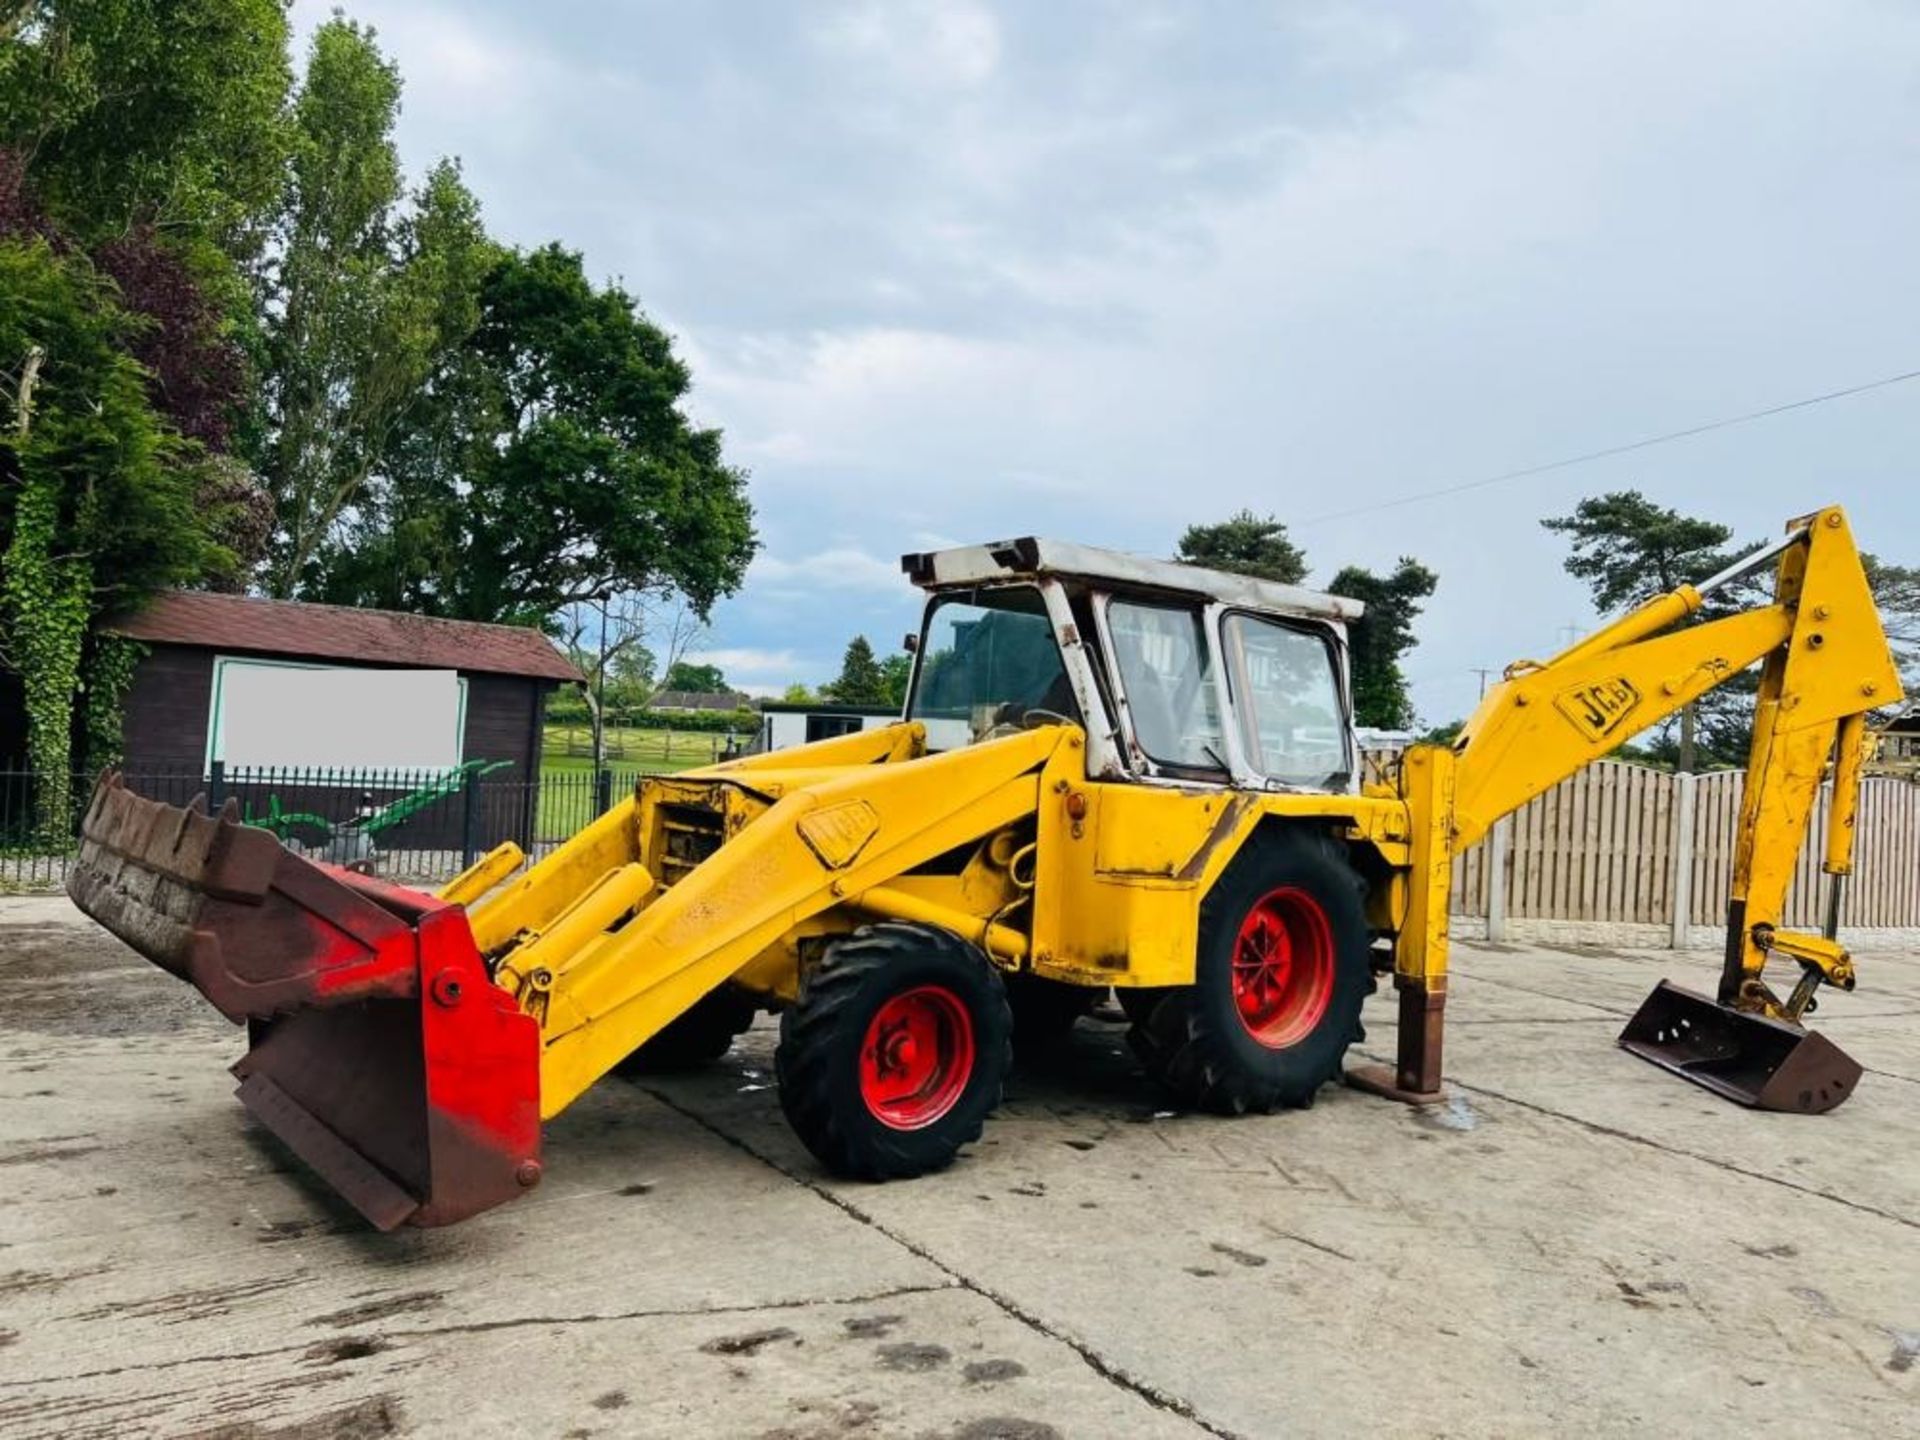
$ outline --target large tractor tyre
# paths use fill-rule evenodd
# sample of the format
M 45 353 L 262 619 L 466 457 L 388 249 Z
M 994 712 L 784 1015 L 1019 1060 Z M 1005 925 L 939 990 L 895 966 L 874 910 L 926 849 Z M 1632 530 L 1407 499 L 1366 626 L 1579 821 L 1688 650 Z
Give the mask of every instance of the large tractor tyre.
M 615 1067 L 622 1075 L 652 1075 L 689 1070 L 717 1061 L 729 1051 L 736 1037 L 750 1027 L 758 1008 L 753 999 L 726 985 L 710 993 L 648 1040 Z
M 1360 1036 L 1361 1005 L 1372 988 L 1362 882 L 1330 837 L 1298 830 L 1255 841 L 1229 868 L 1202 905 L 1195 984 L 1166 991 L 1144 1020 L 1137 1019 L 1129 1039 L 1150 1073 L 1190 1106 L 1226 1115 L 1310 1105 L 1320 1087 L 1338 1076 L 1346 1049 Z
M 798 1000 L 783 1014 L 775 1064 L 782 1107 L 791 1126 L 814 1155 L 836 1175 L 875 1181 L 915 1176 L 947 1166 L 962 1146 L 979 1138 L 986 1116 L 998 1105 L 1011 1059 L 1012 1018 L 1001 976 L 978 948 L 948 931 L 919 924 L 884 921 L 833 942 L 802 983 Z
M 1113 993 L 1121 1010 L 1132 1025 L 1144 1026 L 1152 1012 L 1171 991 L 1165 987 L 1138 987 L 1116 986 Z
M 1103 993 L 1099 988 L 1056 981 L 1028 974 L 1015 974 L 1003 978 L 1013 1021 L 1013 1041 L 1018 1052 L 1032 1054 L 1064 1041 L 1076 1022 L 1087 1014 Z

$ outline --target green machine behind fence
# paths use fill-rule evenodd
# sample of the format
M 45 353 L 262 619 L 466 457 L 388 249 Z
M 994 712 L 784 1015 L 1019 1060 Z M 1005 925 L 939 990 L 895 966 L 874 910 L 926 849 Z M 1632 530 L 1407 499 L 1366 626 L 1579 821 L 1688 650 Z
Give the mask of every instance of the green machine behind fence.
M 258 818 L 244 811 L 242 822 L 270 831 L 297 853 L 352 869 L 374 872 L 381 854 L 379 838 L 441 801 L 461 792 L 471 782 L 512 765 L 506 760 L 469 760 L 377 809 L 366 810 L 343 821 L 334 821 L 314 812 L 283 810 L 278 794 L 266 796 L 266 814 Z M 317 843 L 305 843 L 298 837 L 301 830 L 318 830 L 326 837 Z

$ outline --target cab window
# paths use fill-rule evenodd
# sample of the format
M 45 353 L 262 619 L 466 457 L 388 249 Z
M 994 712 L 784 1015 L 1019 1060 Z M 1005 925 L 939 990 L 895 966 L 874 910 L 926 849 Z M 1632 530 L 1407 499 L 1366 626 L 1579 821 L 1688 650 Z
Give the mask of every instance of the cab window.
M 1351 773 L 1345 716 L 1333 648 L 1323 635 L 1250 615 L 1229 615 L 1221 631 L 1243 745 L 1251 764 L 1269 779 L 1309 789 L 1343 789 Z
M 908 716 L 927 725 L 930 749 L 951 749 L 1032 723 L 1064 719 L 1078 723 L 1079 715 L 1041 592 L 1031 587 L 1017 586 L 942 595 L 929 608 Z
M 1194 607 L 1116 599 L 1108 607 L 1109 634 L 1137 744 L 1155 764 L 1181 769 L 1217 772 L 1225 769 L 1217 693 L 1200 613 Z

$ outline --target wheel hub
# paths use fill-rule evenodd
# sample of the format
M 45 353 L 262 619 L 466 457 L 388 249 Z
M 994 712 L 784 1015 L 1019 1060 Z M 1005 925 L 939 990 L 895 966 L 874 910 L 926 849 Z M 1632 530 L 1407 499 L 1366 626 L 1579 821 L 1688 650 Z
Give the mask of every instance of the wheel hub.
M 1324 909 L 1310 893 L 1294 887 L 1281 887 L 1260 898 L 1248 911 L 1236 937 L 1232 961 L 1233 1000 L 1243 1026 L 1257 1043 L 1278 1050 L 1296 1044 L 1315 1029 L 1331 1002 L 1335 969 L 1332 927 Z
M 921 1129 L 941 1118 L 957 1103 L 972 1074 L 974 1055 L 973 1025 L 967 1009 L 955 994 L 942 986 L 928 985 L 903 992 L 885 1001 L 870 1021 L 861 1051 L 859 1080 L 862 1098 L 874 1116 L 893 1129 Z

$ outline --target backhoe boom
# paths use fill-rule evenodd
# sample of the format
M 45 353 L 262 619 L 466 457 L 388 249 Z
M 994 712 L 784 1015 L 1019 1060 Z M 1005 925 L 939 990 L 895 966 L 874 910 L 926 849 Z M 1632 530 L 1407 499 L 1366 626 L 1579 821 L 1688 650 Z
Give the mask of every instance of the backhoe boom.
M 1790 523 L 1785 538 L 1703 583 L 1658 596 L 1545 662 L 1517 661 L 1484 698 L 1450 750 L 1409 755 L 1403 789 L 1409 799 L 1416 847 L 1415 884 L 1444 885 L 1440 861 L 1479 843 L 1496 821 L 1749 668 L 1762 664 L 1727 910 L 1727 946 L 1717 1003 L 1739 1013 L 1793 1025 L 1808 1010 L 1820 983 L 1852 989 L 1854 967 L 1837 940 L 1841 886 L 1849 871 L 1867 713 L 1903 698 L 1898 675 L 1849 526 L 1837 506 Z M 1403 929 L 1396 950 L 1396 982 L 1403 995 L 1397 1090 L 1417 1094 L 1437 1089 L 1440 1063 L 1438 1014 L 1445 997 L 1444 899 L 1428 906 L 1429 923 Z M 1788 889 L 1831 761 L 1834 786 L 1824 872 L 1831 878 L 1825 935 L 1794 935 L 1783 928 Z M 1771 601 L 1721 618 L 1699 619 L 1709 597 L 1771 563 L 1775 566 Z M 1767 985 L 1762 972 L 1775 954 L 1798 962 L 1796 984 L 1784 1000 Z M 1694 1016 L 1651 1027 L 1663 1045 L 1694 1028 Z

